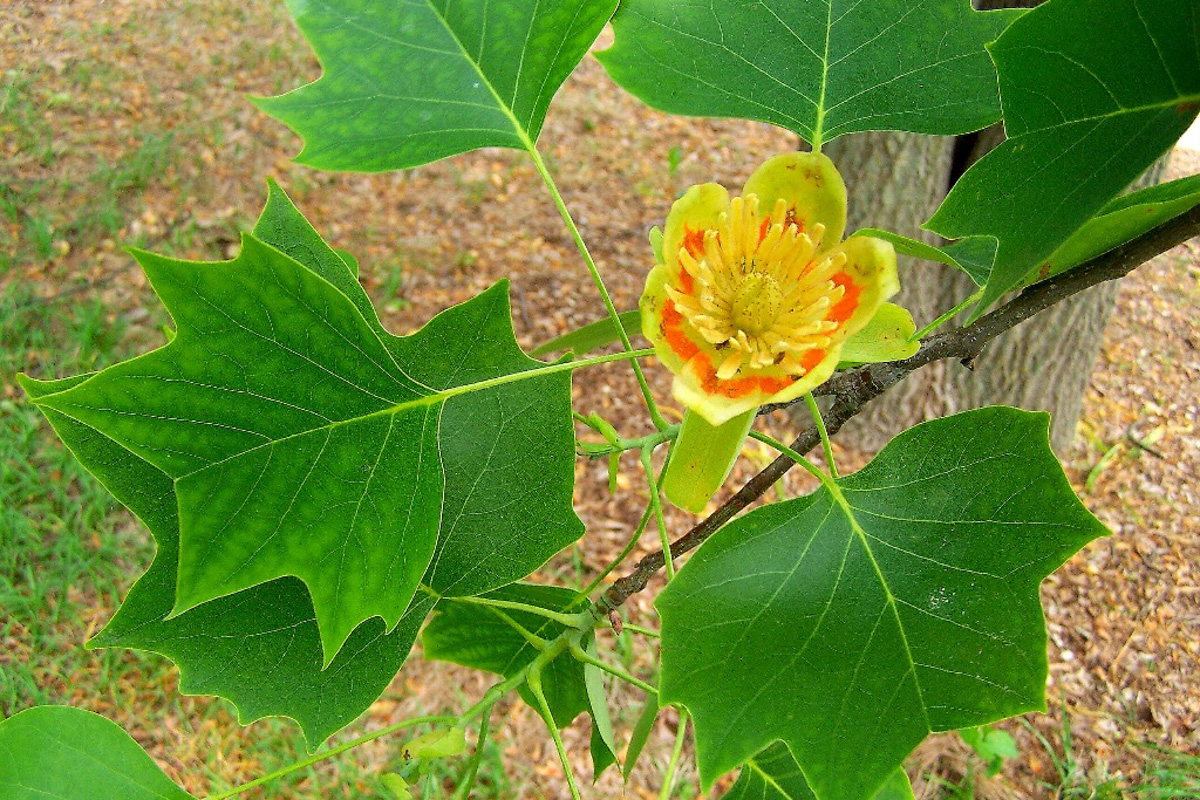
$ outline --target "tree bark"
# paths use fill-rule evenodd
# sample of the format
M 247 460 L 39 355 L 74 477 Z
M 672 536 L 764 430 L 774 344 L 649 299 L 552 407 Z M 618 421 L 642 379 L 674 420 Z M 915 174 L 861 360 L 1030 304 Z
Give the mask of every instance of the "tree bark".
M 848 231 L 870 226 L 896 232 L 934 244 L 941 244 L 941 238 L 919 228 L 934 212 L 944 197 L 950 178 L 954 140 L 949 137 L 934 137 L 901 133 L 872 132 L 837 138 L 823 150 L 834 161 L 847 184 L 849 197 Z M 939 363 L 913 374 L 845 426 L 841 434 L 843 441 L 864 449 L 876 450 L 897 433 L 925 419 L 941 416 L 947 404 L 942 396 L 946 365 Z M 951 270 L 941 265 L 902 256 L 898 259 L 901 292 L 893 301 L 909 309 L 919 327 L 931 321 L 947 308 L 944 297 Z

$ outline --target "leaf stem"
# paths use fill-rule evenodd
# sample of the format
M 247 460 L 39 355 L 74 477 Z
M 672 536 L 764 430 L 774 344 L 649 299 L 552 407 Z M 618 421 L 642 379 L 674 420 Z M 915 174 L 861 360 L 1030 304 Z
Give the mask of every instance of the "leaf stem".
M 820 436 L 829 473 L 834 478 L 838 478 L 838 473 L 830 439 L 820 411 L 813 395 L 810 391 L 804 397 L 817 430 Z
M 458 719 L 460 724 L 464 724 L 480 714 L 490 712 L 491 707 L 502 697 L 526 682 L 527 674 L 534 662 L 531 662 L 512 676 L 493 685 L 476 704 L 463 713 Z
M 546 649 L 549 645 L 549 641 L 539 636 L 526 628 L 501 609 L 493 606 L 486 606 L 489 612 L 493 613 L 513 629 L 533 647 L 539 651 Z
M 629 439 L 621 437 L 613 430 L 610 435 L 595 425 L 595 414 L 588 418 L 583 418 L 576 414 L 578 420 L 605 437 L 605 443 L 579 442 L 581 454 L 592 459 L 606 455 L 619 454 L 629 450 L 648 448 L 652 449 L 677 437 L 681 429 L 681 425 L 669 425 L 666 429 L 640 437 Z
M 553 654 L 551 649 L 544 650 L 528 667 L 526 673 L 526 683 L 537 701 L 554 743 L 570 789 L 573 800 L 582 800 L 580 795 L 566 750 L 542 686 L 541 679 L 542 668 L 563 649 L 560 645 Z M 567 643 L 562 638 L 558 642 Z
M 482 759 L 483 750 L 488 738 L 492 706 L 489 706 L 482 714 L 475 750 L 469 763 L 466 774 L 460 781 L 459 788 L 456 793 L 457 800 L 468 800 L 470 792 L 474 785 Z
M 318 762 L 379 738 L 389 735 L 403 729 L 423 724 L 456 723 L 461 718 L 443 715 L 422 717 L 406 720 L 365 735 L 320 753 L 219 794 L 206 796 L 205 800 L 223 800 L 282 777 L 290 773 L 309 766 Z
M 584 261 L 609 315 L 620 337 L 625 353 L 633 353 L 634 349 L 600 273 L 552 176 L 534 142 L 521 132 L 523 142 L 538 172 L 551 195 L 558 211 Z M 632 367 L 654 425 L 660 430 L 664 430 L 669 426 L 659 411 L 640 365 L 634 359 Z
M 649 638 L 657 639 L 661 638 L 661 634 L 658 632 L 626 621 L 622 626 L 623 630 L 627 630 Z
M 667 556 L 665 563 L 667 578 L 668 582 L 674 578 L 675 572 L 673 558 L 670 554 L 670 540 L 662 510 L 660 495 L 660 481 L 656 479 L 651 460 L 652 451 L 648 448 L 642 448 L 641 459 L 649 486 L 650 508 L 653 512 L 660 535 L 661 545 Z
M 419 399 L 423 401 L 434 402 L 451 397 L 522 380 L 617 361 L 630 360 L 654 355 L 654 349 L 647 348 L 593 357 L 576 361 L 564 361 L 546 365 L 448 389 Z M 398 407 L 417 403 L 410 401 L 385 410 L 390 411 Z
M 937 329 L 969 307 L 973 305 L 982 297 L 984 289 L 980 287 L 977 291 L 909 337 L 906 342 L 911 342 L 920 340 Z
M 637 687 L 650 694 L 657 696 L 658 690 L 650 684 L 617 667 L 604 662 L 588 653 L 576 642 L 570 640 L 569 645 L 570 652 L 577 660 L 596 667 L 612 675 L 617 678 Z
M 581 594 L 588 596 L 600 586 L 603 582 L 628 556 L 635 548 L 650 520 L 652 513 L 652 507 L 648 505 L 637 527 L 621 552 L 607 564 L 603 571 L 598 575 L 582 590 Z
M 664 775 L 662 788 L 660 792 L 660 800 L 669 800 L 682 754 L 683 745 L 689 720 L 689 712 L 681 707 L 679 711 L 680 718 L 675 742 L 667 770 Z
M 805 459 L 802 455 L 790 447 L 768 435 L 755 430 L 750 430 L 750 436 L 773 447 L 789 457 L 797 464 L 812 474 L 820 480 L 822 485 L 832 489 L 836 489 L 836 484 L 831 476 Z
M 478 596 L 453 598 L 453 601 L 513 610 L 540 616 L 574 629 L 586 631 L 593 627 L 593 618 L 589 612 L 570 614 L 555 611 L 538 606 L 518 602 Z

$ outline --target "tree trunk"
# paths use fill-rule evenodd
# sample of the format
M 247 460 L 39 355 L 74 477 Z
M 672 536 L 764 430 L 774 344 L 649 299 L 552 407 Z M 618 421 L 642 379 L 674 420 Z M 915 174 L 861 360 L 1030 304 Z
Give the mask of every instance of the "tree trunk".
M 849 198 L 848 232 L 867 226 L 889 230 L 936 244 L 941 238 L 920 229 L 920 224 L 931 216 L 944 197 L 950 177 L 954 139 L 947 137 L 931 137 L 912 134 L 872 132 L 842 137 L 830 143 L 823 151 L 833 160 L 847 183 Z M 942 415 L 946 406 L 941 396 L 946 365 L 939 362 L 911 375 L 842 428 L 840 439 L 864 449 L 876 450 L 896 433 L 926 419 Z M 941 265 L 902 256 L 897 260 L 902 292 L 893 301 L 909 309 L 920 327 L 946 309 L 942 289 L 947 283 L 949 270 Z

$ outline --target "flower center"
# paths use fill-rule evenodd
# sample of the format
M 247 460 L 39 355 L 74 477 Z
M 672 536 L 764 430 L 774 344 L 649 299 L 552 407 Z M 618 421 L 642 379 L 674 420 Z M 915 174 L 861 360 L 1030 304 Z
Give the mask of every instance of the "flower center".
M 823 256 L 818 252 L 825 227 L 815 224 L 811 231 L 803 232 L 783 199 L 778 200 L 768 216 L 759 215 L 759 198 L 752 193 L 731 200 L 729 211 L 720 215 L 716 227 L 685 241 L 676 255 L 683 270 L 678 287 L 668 285 L 667 292 L 678 310 L 704 339 L 725 355 L 716 375 L 725 380 L 744 369 L 757 370 L 775 366 L 791 375 L 805 374 L 805 355 L 828 347 L 840 323 L 825 319 L 827 312 L 846 291 L 832 279 L 847 259 L 841 252 Z
M 730 302 L 730 320 L 733 326 L 751 336 L 757 337 L 769 331 L 774 325 L 781 310 L 784 297 L 775 277 L 769 273 L 754 271 L 745 276 L 733 293 Z

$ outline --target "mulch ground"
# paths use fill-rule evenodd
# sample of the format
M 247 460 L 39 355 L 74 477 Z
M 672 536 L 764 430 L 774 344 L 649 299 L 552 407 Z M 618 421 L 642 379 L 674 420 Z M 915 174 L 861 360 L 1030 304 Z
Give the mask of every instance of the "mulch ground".
M 206 261 L 229 257 L 265 200 L 265 178 L 276 178 L 329 241 L 359 255 L 364 283 L 393 331 L 408 333 L 445 306 L 464 301 L 502 278 L 511 278 L 516 330 L 528 347 L 600 316 L 596 292 L 538 177 L 523 155 L 489 149 L 395 175 L 330 175 L 289 163 L 300 142 L 244 99 L 286 90 L 320 74 L 278 3 L 190 2 L 183 0 L 19 0 L 0 8 L 0 57 L 8 87 L 0 106 L 0 182 L 18 210 L 0 223 L 4 249 L 21 265 L 0 277 L 6 291 L 20 287 L 54 304 L 100 297 L 134 344 L 160 343 L 158 305 L 121 246 L 132 244 Z M 979 797 L 1046 797 L 1063 754 L 1064 719 L 1080 775 L 1138 783 L 1157 745 L 1195 753 L 1200 747 L 1200 599 L 1195 565 L 1200 562 L 1200 512 L 1195 477 L 1200 468 L 1200 332 L 1200 259 L 1193 243 L 1146 264 L 1125 282 L 1091 386 L 1068 469 L 1084 501 L 1114 532 L 1080 552 L 1042 587 L 1050 640 L 1049 713 L 1007 723 L 1021 750 L 996 778 L 977 780 Z M 646 235 L 683 187 L 711 179 L 736 188 L 764 158 L 796 146 L 792 135 L 755 123 L 674 118 L 651 111 L 618 90 L 589 58 L 552 106 L 540 146 L 620 308 L 634 307 L 651 260 Z M 579 504 L 589 532 L 579 549 L 551 563 L 546 577 L 566 578 L 598 568 L 625 543 L 645 501 L 643 482 L 631 456 L 623 466 L 618 496 L 608 495 L 603 462 L 579 463 Z M 178 718 L 203 700 L 152 715 L 113 702 L 106 710 L 134 732 L 173 774 L 184 776 L 204 763 L 228 777 L 254 777 L 254 764 L 239 760 L 231 719 L 197 730 Z M 486 678 L 421 663 L 418 656 L 369 716 L 368 727 L 401 719 L 415 709 L 454 706 L 485 689 Z M 499 729 L 524 797 L 563 797 L 562 773 L 534 716 L 514 704 Z M 621 422 L 626 435 L 644 432 L 627 366 L 593 370 L 575 381 L 579 410 Z M 657 774 L 673 740 L 675 719 L 667 712 L 652 740 L 653 759 L 645 759 L 626 788 L 611 772 L 589 796 L 658 796 Z M 969 752 L 954 736 L 937 736 L 921 747 L 910 763 L 914 775 L 956 779 L 969 768 Z M 632 620 L 654 626 L 653 586 L 628 604 Z M 613 703 L 620 723 L 631 725 L 638 693 L 619 689 Z M 88 702 L 78 689 L 100 676 L 62 676 L 65 697 Z M 1200 157 L 1180 151 L 1173 166 L 1175 176 L 1197 172 Z M 652 369 L 653 387 L 669 408 L 667 375 Z M 748 476 L 767 453 L 751 450 L 739 470 Z M 685 531 L 693 517 L 670 510 L 671 530 Z M 585 729 L 566 732 L 575 752 L 586 751 Z M 918 796 L 936 797 L 935 780 L 917 779 Z M 803 476 L 789 476 L 780 491 L 801 491 Z M 53 367 L 40 359 L 26 368 L 45 377 Z M 656 549 L 656 536 L 648 534 L 634 555 Z M 30 234 L 35 218 L 47 234 L 39 245 Z M 846 464 L 863 463 L 865 453 L 841 452 Z M 115 198 L 116 215 L 105 215 L 104 195 Z M 224 751 L 215 768 L 203 748 Z

